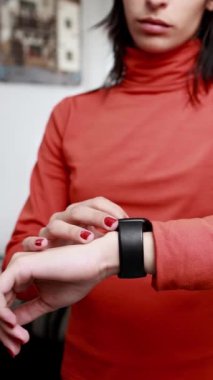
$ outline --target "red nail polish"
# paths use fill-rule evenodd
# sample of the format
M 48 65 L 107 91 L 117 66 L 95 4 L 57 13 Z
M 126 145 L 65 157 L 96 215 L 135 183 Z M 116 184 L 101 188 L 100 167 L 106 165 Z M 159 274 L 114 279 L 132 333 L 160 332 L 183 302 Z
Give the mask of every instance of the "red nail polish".
M 43 239 L 38 239 L 35 241 L 35 245 L 38 247 L 41 247 L 42 245 Z
M 117 223 L 117 220 L 111 217 L 106 217 L 104 220 L 105 225 L 108 227 L 112 227 L 112 226 L 116 221 Z
M 88 231 L 83 231 L 80 233 L 80 237 L 85 240 L 89 239 L 87 238 L 92 234 Z

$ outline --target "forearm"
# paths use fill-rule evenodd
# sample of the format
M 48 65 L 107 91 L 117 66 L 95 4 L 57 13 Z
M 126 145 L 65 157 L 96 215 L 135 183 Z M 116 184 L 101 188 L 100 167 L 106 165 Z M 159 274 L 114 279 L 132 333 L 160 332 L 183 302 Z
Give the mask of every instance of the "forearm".
M 158 290 L 173 290 L 177 289 L 194 290 L 213 290 L 213 257 L 212 253 L 213 245 L 213 216 L 211 215 L 202 218 L 184 219 L 164 221 L 152 221 L 153 229 L 153 233 L 155 241 L 155 253 L 157 272 L 152 285 Z

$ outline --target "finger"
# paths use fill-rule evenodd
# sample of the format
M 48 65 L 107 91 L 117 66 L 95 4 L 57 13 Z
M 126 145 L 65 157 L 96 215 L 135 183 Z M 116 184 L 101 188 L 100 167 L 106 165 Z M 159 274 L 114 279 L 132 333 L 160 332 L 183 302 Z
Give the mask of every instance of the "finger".
M 6 300 L 8 300 L 9 304 L 16 294 L 24 291 L 31 285 L 33 280 L 32 273 L 31 269 L 25 265 L 25 262 L 29 257 L 38 256 L 33 253 L 30 252 L 26 253 L 19 253 L 14 255 L 5 271 L 0 275 L 0 315 L 3 308 L 7 306 Z M 9 309 L 6 309 L 11 313 L 13 312 Z
M 39 254 L 28 252 L 26 253 L 18 253 L 14 254 L 9 264 L 6 269 L 0 276 L 0 313 L 3 308 L 7 306 L 6 299 L 10 302 L 15 294 L 25 291 L 32 283 L 33 279 L 32 275 L 31 260 L 28 258 L 36 258 Z M 8 311 L 9 313 L 13 313 L 9 308 Z M 44 255 L 42 252 L 40 254 Z M 28 263 L 29 260 L 29 265 Z
M 0 339 L 5 346 L 8 350 L 11 356 L 15 356 L 19 353 L 21 348 L 23 344 L 26 344 L 29 340 L 29 333 L 22 327 L 18 325 L 17 325 L 12 329 L 10 329 L 5 325 L 1 323 L 0 326 Z
M 0 277 L 1 281 L 3 285 L 2 288 L 0 285 L 0 321 L 3 322 L 1 321 L 8 323 L 8 325 L 13 326 L 15 326 L 17 322 L 16 320 L 16 316 L 15 315 L 9 307 L 8 309 L 7 298 L 8 298 L 10 303 L 10 301 L 13 297 L 14 292 L 12 291 L 8 291 L 7 289 L 6 293 L 3 288 L 3 287 L 8 285 L 4 283 L 5 272 L 3 272 Z M 11 297 L 10 295 L 11 293 Z
M 52 228 L 55 222 L 63 217 L 64 222 L 80 226 L 85 225 L 92 225 L 96 227 L 105 229 L 106 230 L 111 230 L 109 231 L 116 229 L 118 224 L 118 220 L 107 213 L 87 206 L 84 206 L 80 205 L 72 208 L 67 208 L 67 209 L 64 213 L 60 214 L 58 214 L 58 217 L 53 220 L 51 220 L 47 227 L 48 228 Z
M 87 230 L 75 225 L 73 225 L 61 220 L 53 220 L 44 228 L 40 231 L 40 235 L 51 241 L 53 239 L 61 239 L 69 241 L 75 243 L 85 243 L 90 242 L 94 239 L 94 235 L 93 232 Z
M 72 221 L 75 224 L 79 224 L 83 223 L 87 225 L 92 225 L 96 227 L 101 228 L 108 230 L 112 230 L 117 228 L 118 222 L 118 220 L 107 213 L 87 206 L 79 206 L 73 209 L 72 208 L 70 218 L 71 216 Z
M 28 237 L 24 239 L 22 244 L 23 246 L 24 251 L 30 252 L 35 251 L 41 251 L 48 248 L 48 241 L 46 238 L 42 238 L 38 236 L 37 237 L 31 236 L 33 237 Z
M 13 327 L 15 326 L 17 322 L 15 314 L 8 308 L 6 307 L 1 307 L 0 310 L 0 321 L 8 324 L 8 326 Z
M 11 291 L 5 295 L 6 302 L 8 307 L 10 307 L 14 302 L 17 297 L 14 291 Z
M 55 220 L 56 219 L 62 220 L 66 222 L 71 223 L 76 220 L 75 216 L 79 214 L 83 209 L 87 210 L 87 208 L 93 209 L 97 211 L 101 211 L 105 213 L 105 217 L 108 216 L 114 217 L 116 219 L 128 217 L 127 213 L 119 206 L 114 203 L 103 197 L 96 197 L 96 198 L 73 204 L 67 207 L 66 211 L 56 213 L 50 218 L 50 222 Z M 80 219 L 82 225 L 89 224 L 89 221 L 84 220 L 85 216 L 85 213 L 83 213 Z M 91 225 L 94 225 L 93 220 L 92 221 Z M 79 221 L 79 218 L 76 219 Z
M 17 320 L 20 325 L 24 325 L 29 323 L 46 313 L 53 311 L 49 306 L 44 303 L 38 298 L 20 305 L 14 310 Z
M 22 344 L 19 342 L 15 339 L 7 335 L 0 327 L 0 340 L 9 352 L 10 356 L 14 357 L 20 352 Z
M 0 328 L 6 335 L 12 339 L 13 339 L 17 340 L 19 344 L 26 344 L 29 340 L 29 334 L 27 330 L 18 324 L 17 323 L 14 327 L 10 327 L 7 323 L 1 322 L 0 324 Z
M 103 211 L 119 219 L 120 218 L 124 218 L 128 217 L 128 215 L 120 206 L 115 203 L 104 197 L 100 196 L 101 197 L 96 197 L 86 201 L 84 203 L 90 207 L 93 207 L 98 210 Z
M 88 230 L 92 232 L 93 232 L 94 236 L 94 239 L 96 239 L 104 236 L 105 233 L 99 229 L 96 228 L 92 226 L 87 226 Z
M 116 218 L 123 218 L 128 217 L 128 215 L 120 206 L 106 198 L 101 196 L 93 198 L 86 200 L 82 202 L 76 203 L 68 207 L 74 207 L 78 205 L 83 205 L 97 209 L 97 210 L 105 212 L 115 217 Z

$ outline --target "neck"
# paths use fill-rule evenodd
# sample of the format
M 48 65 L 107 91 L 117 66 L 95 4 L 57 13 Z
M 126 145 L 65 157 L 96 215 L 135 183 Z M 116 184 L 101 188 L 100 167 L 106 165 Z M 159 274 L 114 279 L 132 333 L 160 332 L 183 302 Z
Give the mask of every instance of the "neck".
M 173 55 L 180 52 L 184 49 L 195 45 L 199 47 L 200 49 L 201 43 L 199 39 L 195 37 L 196 38 L 192 38 L 181 44 L 164 51 L 158 52 L 159 51 L 153 52 L 155 51 L 150 51 L 143 49 L 140 48 L 135 45 L 129 46 L 126 47 L 126 54 L 128 50 L 129 49 L 133 49 L 139 52 L 140 53 L 149 60 L 158 60 L 165 59 L 169 56 Z
M 162 92 L 175 91 L 180 88 L 186 87 L 187 81 L 193 79 L 193 73 L 200 50 L 200 42 L 198 39 L 194 39 L 172 50 L 158 54 L 150 53 L 136 48 L 128 47 L 124 58 L 125 71 L 124 78 L 121 84 L 127 91 L 134 92 Z

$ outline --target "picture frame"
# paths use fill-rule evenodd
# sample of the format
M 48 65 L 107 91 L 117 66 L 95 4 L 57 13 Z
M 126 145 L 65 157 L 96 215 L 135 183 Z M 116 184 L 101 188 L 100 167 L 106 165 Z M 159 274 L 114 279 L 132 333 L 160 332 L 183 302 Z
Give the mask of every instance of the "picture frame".
M 0 0 L 0 81 L 7 82 L 32 83 L 60 85 L 79 85 L 81 81 L 81 41 L 80 22 L 81 0 Z

